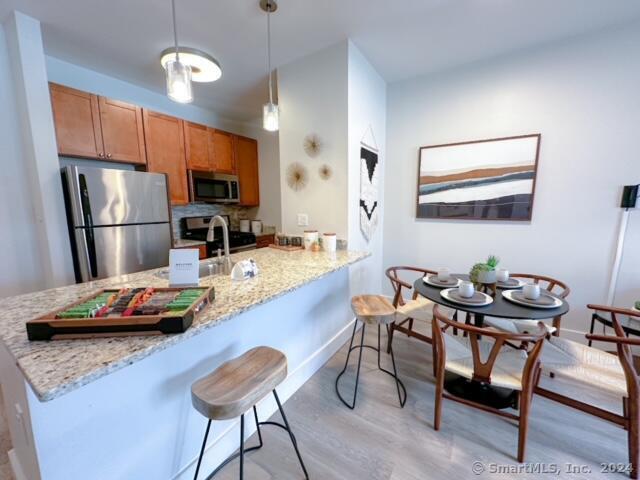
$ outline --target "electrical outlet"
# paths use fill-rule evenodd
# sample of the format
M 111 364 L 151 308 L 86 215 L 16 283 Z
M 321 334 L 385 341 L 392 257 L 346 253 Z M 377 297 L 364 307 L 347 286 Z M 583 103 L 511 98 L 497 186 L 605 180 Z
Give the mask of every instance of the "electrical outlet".
M 308 214 L 304 214 L 300 213 L 298 214 L 297 215 L 297 225 L 300 226 L 308 226 L 309 224 L 308 218 Z

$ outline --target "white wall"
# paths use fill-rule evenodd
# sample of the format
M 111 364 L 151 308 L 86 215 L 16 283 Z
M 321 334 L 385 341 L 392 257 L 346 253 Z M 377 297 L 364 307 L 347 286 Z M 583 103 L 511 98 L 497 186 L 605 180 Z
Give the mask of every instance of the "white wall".
M 289 234 L 301 233 L 306 229 L 315 228 L 320 232 L 336 232 L 339 238 L 346 239 L 348 235 L 347 190 L 347 63 L 348 45 L 345 41 L 322 50 L 278 69 L 278 100 L 281 111 L 280 130 L 280 174 L 282 206 L 282 230 Z M 286 184 L 286 169 L 295 161 L 305 166 L 308 172 L 308 183 L 304 189 L 296 192 Z M 312 132 L 319 136 L 323 144 L 321 153 L 316 158 L 309 158 L 303 150 L 304 137 Z M 326 163 L 334 170 L 330 180 L 321 180 L 318 174 L 319 166 Z M 306 213 L 309 217 L 309 227 L 297 226 L 297 213 Z
M 18 161 L 20 166 L 8 165 L 8 169 L 15 168 L 20 177 L 16 182 L 30 198 L 24 205 L 31 210 L 24 219 L 14 219 L 23 206 L 18 206 L 6 223 L 4 229 L 12 229 L 15 221 L 19 235 L 30 235 L 31 239 L 23 246 L 14 244 L 14 248 L 3 251 L 3 254 L 14 258 L 8 262 L 12 267 L 18 258 L 17 272 L 3 271 L 3 294 L 34 290 L 46 286 L 52 287 L 72 283 L 74 278 L 68 239 L 53 122 L 40 26 L 37 20 L 17 12 L 12 12 L 3 22 L 5 41 L 2 46 L 9 59 L 8 71 L 13 75 L 4 88 L 11 89 L 8 113 L 18 132 L 11 127 L 5 133 L 10 149 L 9 163 Z M 30 265 L 32 261 L 24 258 L 32 255 L 37 257 L 37 279 L 30 279 Z M 23 195 L 18 195 L 9 205 L 14 205 Z M 26 277 L 19 271 L 24 261 Z M 16 145 L 16 139 L 20 145 L 20 150 L 10 148 Z M 29 225 L 29 229 L 23 230 L 21 225 Z M 4 280 L 4 275 L 9 275 L 8 280 Z M 13 280 L 14 275 L 18 281 Z
M 353 43 L 349 41 L 348 46 L 348 177 L 349 181 L 348 192 L 348 240 L 350 249 L 357 250 L 370 251 L 372 255 L 368 262 L 356 265 L 351 270 L 352 282 L 357 281 L 359 293 L 380 293 L 383 274 L 383 228 L 385 199 L 384 194 L 384 180 L 386 128 L 386 83 Z M 370 241 L 366 240 L 360 229 L 360 211 L 359 207 L 360 189 L 360 150 L 362 140 L 369 144 L 375 143 L 379 152 L 379 191 L 378 206 L 379 224 Z
M 640 28 L 635 27 L 581 38 L 432 76 L 391 84 L 388 91 L 387 174 L 384 265 L 411 264 L 429 267 L 448 266 L 457 271 L 467 271 L 473 263 L 493 253 L 501 257 L 503 266 L 511 270 L 547 274 L 567 281 L 573 290 L 569 299 L 572 309 L 563 326 L 583 331 L 588 323 L 587 302 L 605 302 L 619 215 L 618 203 L 622 185 L 640 182 L 640 164 L 637 141 L 640 122 L 640 55 Z M 418 148 L 424 145 L 534 133 L 542 134 L 537 186 L 532 222 L 508 222 L 416 220 L 415 213 Z M 637 273 L 640 257 L 637 245 L 625 252 L 624 265 Z M 640 222 L 633 222 L 628 238 L 636 238 Z M 620 285 L 620 289 L 638 288 L 636 273 L 635 285 Z
M 26 165 L 23 160 L 19 126 L 16 120 L 18 116 L 14 93 L 14 88 L 4 29 L 0 24 L 0 106 L 0 126 L 2 149 L 0 176 L 0 224 L 3 225 L 0 237 L 0 262 L 3 266 L 0 270 L 0 297 L 13 295 L 43 286 L 39 268 L 40 256 L 34 219 L 33 207 L 29 193 L 29 183 L 27 179 Z

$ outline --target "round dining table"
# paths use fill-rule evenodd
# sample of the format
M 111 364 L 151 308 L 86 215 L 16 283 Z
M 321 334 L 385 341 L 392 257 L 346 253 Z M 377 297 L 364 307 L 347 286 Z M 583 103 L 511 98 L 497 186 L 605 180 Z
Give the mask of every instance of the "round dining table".
M 563 303 L 559 306 L 553 309 L 529 307 L 514 303 L 504 298 L 501 293 L 503 290 L 498 288 L 491 304 L 484 306 L 474 306 L 461 304 L 449 301 L 442 297 L 440 293 L 445 287 L 437 287 L 426 283 L 423 278 L 419 278 L 414 283 L 414 288 L 417 293 L 435 303 L 460 311 L 467 312 L 473 314 L 474 320 L 474 324 L 479 327 L 483 326 L 485 316 L 489 316 L 517 320 L 541 320 L 554 318 L 565 315 L 569 310 L 569 305 L 564 299 L 560 299 Z M 461 280 L 469 280 L 468 274 L 452 274 L 452 276 Z
M 474 326 L 483 327 L 485 316 L 518 320 L 540 320 L 556 318 L 566 314 L 569 310 L 569 304 L 563 298 L 561 305 L 555 308 L 541 308 L 529 307 L 511 302 L 502 296 L 502 289 L 497 289 L 492 303 L 484 306 L 465 305 L 449 301 L 442 297 L 440 292 L 447 287 L 437 287 L 426 283 L 423 278 L 418 278 L 414 283 L 415 292 L 435 303 L 442 305 L 455 310 L 473 314 Z M 517 392 L 512 390 L 479 383 L 454 374 L 448 374 L 445 378 L 445 389 L 454 395 L 500 409 L 517 406 Z M 468 281 L 470 277 L 466 274 L 451 274 L 455 278 Z

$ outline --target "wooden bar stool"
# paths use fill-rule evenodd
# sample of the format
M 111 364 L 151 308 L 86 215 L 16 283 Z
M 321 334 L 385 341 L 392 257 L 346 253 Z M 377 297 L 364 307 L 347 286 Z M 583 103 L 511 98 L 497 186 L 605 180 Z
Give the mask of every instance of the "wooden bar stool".
M 335 387 L 338 398 L 350 409 L 355 408 L 363 349 L 368 348 L 377 351 L 377 361 L 379 370 L 391 376 L 395 379 L 400 405 L 404 407 L 407 396 L 405 387 L 398 377 L 393 350 L 389 347 L 393 368 L 393 372 L 383 369 L 380 362 L 381 325 L 385 325 L 389 336 L 389 324 L 395 321 L 396 315 L 396 310 L 393 306 L 385 297 L 374 295 L 360 295 L 352 298 L 351 305 L 356 316 L 346 361 L 344 367 L 335 380 Z M 359 348 L 359 353 L 354 394 L 352 404 L 348 403 L 342 396 L 339 390 L 339 381 L 347 368 L 351 352 Z M 378 348 L 368 345 L 364 345 L 364 338 L 366 325 L 378 325 Z M 362 324 L 360 345 L 353 345 L 359 320 Z
M 268 347 L 261 346 L 252 349 L 240 356 L 225 363 L 213 372 L 192 384 L 192 401 L 194 408 L 208 419 L 206 430 L 194 478 L 197 480 L 212 420 L 224 420 L 240 416 L 240 451 L 232 455 L 207 476 L 207 480 L 213 477 L 230 462 L 240 456 L 240 479 L 244 479 L 244 453 L 260 449 L 263 445 L 260 427 L 264 425 L 272 425 L 280 427 L 288 432 L 306 479 L 309 477 L 299 451 L 296 439 L 292 432 L 276 391 L 276 387 L 287 377 L 287 359 L 282 352 Z M 269 421 L 259 422 L 255 405 L 271 391 L 273 393 L 284 424 Z M 252 406 L 260 445 L 244 449 L 244 414 Z

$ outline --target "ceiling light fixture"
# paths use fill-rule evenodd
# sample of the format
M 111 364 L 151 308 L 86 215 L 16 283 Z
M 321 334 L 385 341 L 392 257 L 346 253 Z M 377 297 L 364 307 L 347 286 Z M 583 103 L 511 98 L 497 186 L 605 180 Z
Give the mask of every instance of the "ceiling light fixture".
M 166 84 L 168 97 L 173 100 L 180 103 L 189 103 L 193 101 L 193 97 L 191 81 L 192 70 L 189 65 L 182 63 L 178 46 L 178 41 L 176 21 L 175 0 L 172 0 L 172 12 L 175 49 L 174 47 L 175 58 L 170 60 L 165 64 L 166 74 Z
M 179 56 L 182 63 L 190 66 L 192 74 L 192 81 L 205 83 L 218 80 L 222 75 L 222 70 L 218 61 L 210 55 L 197 49 L 188 47 L 179 47 Z M 166 69 L 167 63 L 176 59 L 176 54 L 175 47 L 170 47 L 161 52 L 160 58 L 161 65 Z
M 279 127 L 279 106 L 273 102 L 272 74 L 271 63 L 271 54 L 270 15 L 277 10 L 277 3 L 273 0 L 260 0 L 259 5 L 267 14 L 267 55 L 269 82 L 269 102 L 263 105 L 263 128 L 268 131 L 278 131 Z

